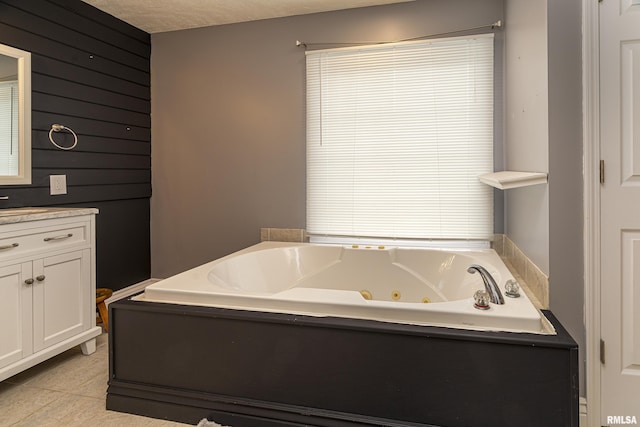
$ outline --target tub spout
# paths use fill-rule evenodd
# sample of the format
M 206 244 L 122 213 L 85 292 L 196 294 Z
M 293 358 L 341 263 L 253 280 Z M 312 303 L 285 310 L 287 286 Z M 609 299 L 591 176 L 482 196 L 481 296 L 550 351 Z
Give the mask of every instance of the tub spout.
M 490 298 L 490 302 L 496 304 L 504 304 L 504 299 L 502 294 L 495 280 L 487 270 L 483 267 L 479 265 L 475 264 L 471 264 L 467 270 L 468 273 L 472 273 L 478 272 L 482 278 L 484 283 L 485 289 L 488 293 Z

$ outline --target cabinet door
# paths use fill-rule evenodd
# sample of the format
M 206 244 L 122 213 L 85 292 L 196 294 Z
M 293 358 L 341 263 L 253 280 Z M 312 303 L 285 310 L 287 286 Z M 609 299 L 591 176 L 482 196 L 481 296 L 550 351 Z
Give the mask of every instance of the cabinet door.
M 32 286 L 24 282 L 31 277 L 31 263 L 26 263 L 0 267 L 0 368 L 15 362 L 32 353 Z
M 89 328 L 91 315 L 95 316 L 95 296 L 90 296 L 91 285 L 90 266 L 90 249 L 44 258 L 33 261 L 33 276 L 35 280 L 33 288 L 33 317 L 34 351 L 38 351 L 71 337 Z

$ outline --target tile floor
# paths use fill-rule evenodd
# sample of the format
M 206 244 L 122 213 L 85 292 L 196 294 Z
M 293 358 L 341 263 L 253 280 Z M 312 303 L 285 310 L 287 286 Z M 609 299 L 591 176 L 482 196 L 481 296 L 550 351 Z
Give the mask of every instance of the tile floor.
M 82 355 L 79 345 L 59 355 L 10 378 L 0 383 L 0 427 L 13 426 L 30 426 L 47 427 L 62 426 L 69 427 L 92 426 L 135 427 L 139 426 L 152 427 L 186 426 L 186 424 L 171 422 L 105 410 L 105 399 L 108 377 L 108 343 L 107 334 L 97 337 L 97 351 L 89 356 Z

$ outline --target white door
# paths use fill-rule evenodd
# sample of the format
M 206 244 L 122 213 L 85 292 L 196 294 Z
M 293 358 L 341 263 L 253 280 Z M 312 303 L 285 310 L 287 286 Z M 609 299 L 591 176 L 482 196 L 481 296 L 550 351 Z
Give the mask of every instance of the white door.
M 601 187 L 601 278 L 601 334 L 605 344 L 605 361 L 601 369 L 601 425 L 640 424 L 640 0 L 603 0 L 600 4 L 600 148 L 605 167 L 605 181 Z

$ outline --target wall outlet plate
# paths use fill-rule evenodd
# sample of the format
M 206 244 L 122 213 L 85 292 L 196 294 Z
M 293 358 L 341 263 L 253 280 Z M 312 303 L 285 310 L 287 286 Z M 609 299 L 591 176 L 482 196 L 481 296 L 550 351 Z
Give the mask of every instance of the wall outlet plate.
M 67 194 L 66 175 L 50 175 L 50 195 L 56 195 Z

